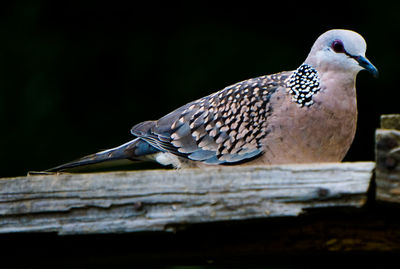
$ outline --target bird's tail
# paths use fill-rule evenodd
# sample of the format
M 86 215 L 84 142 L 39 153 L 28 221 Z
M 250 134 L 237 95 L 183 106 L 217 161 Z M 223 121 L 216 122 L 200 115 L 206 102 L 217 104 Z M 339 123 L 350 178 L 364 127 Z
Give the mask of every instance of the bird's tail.
M 127 159 L 132 159 L 132 149 L 134 149 L 139 140 L 138 138 L 130 141 L 124 144 L 117 147 L 99 152 L 94 154 L 88 155 L 77 160 L 60 165 L 46 170 L 43 172 L 55 172 L 73 168 L 81 166 L 90 165 L 110 161 L 120 160 Z

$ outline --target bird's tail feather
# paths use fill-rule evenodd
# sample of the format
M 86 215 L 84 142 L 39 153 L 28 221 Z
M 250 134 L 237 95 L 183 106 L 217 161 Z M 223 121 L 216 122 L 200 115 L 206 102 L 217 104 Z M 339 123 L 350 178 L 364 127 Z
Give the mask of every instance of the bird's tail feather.
M 99 152 L 94 154 L 88 155 L 77 160 L 60 165 L 46 170 L 43 172 L 55 172 L 73 168 L 81 166 L 90 165 L 104 162 L 108 161 L 112 161 L 126 159 L 131 159 L 132 157 L 130 149 L 134 148 L 136 143 L 138 142 L 138 138 L 130 141 L 124 144 L 117 147 Z

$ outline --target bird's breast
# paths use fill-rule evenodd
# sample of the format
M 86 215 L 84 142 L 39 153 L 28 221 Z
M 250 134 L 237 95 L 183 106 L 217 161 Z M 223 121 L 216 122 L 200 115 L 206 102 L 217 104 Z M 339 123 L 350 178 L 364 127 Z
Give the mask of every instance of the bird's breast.
M 302 106 L 297 103 L 293 102 L 291 94 L 287 90 L 283 89 L 279 90 L 271 99 L 271 103 L 274 108 L 272 113 L 266 122 L 268 133 L 264 141 L 265 149 L 263 158 L 263 163 L 273 164 L 292 163 L 329 162 L 339 162 L 343 159 L 349 148 L 353 140 L 355 134 L 357 118 L 357 107 L 354 86 L 352 90 L 354 92 L 349 94 L 339 93 L 344 89 L 338 89 L 338 92 L 333 94 L 322 84 L 321 91 L 315 95 L 311 106 Z

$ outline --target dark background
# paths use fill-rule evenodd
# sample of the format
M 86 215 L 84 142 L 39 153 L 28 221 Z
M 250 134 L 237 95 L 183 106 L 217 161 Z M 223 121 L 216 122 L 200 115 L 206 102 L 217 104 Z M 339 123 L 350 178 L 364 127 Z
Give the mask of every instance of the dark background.
M 188 1 L 180 3 L 175 1 L 118 2 L 32 1 L 18 1 L 0 5 L 0 176 L 23 176 L 28 170 L 42 170 L 82 156 L 126 142 L 132 138 L 128 130 L 135 124 L 143 120 L 157 119 L 183 104 L 221 89 L 233 83 L 253 77 L 297 68 L 306 57 L 315 39 L 325 31 L 334 28 L 352 29 L 363 35 L 368 44 L 367 56 L 381 72 L 378 80 L 363 71 L 357 79 L 359 114 L 359 126 L 354 143 L 346 158 L 347 161 L 374 160 L 374 131 L 378 126 L 380 113 L 399 113 L 398 74 L 400 27 L 399 2 L 367 1 L 344 1 L 280 3 L 265 1 L 228 2 Z

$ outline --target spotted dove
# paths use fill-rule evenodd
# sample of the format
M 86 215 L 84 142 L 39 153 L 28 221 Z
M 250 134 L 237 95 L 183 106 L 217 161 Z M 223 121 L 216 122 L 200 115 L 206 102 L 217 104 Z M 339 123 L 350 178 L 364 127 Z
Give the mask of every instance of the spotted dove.
M 156 121 L 147 121 L 137 124 L 131 129 L 134 139 L 118 147 L 87 156 L 72 162 L 47 170 L 58 171 L 73 167 L 120 159 L 139 160 L 154 160 L 164 165 L 172 165 L 177 168 L 232 164 L 269 164 L 328 162 L 339 162 L 343 159 L 351 144 L 355 134 L 357 118 L 357 108 L 355 83 L 358 72 L 364 69 L 377 76 L 378 70 L 365 58 L 366 44 L 362 36 L 355 32 L 347 30 L 330 30 L 321 35 L 313 45 L 307 58 L 296 70 L 267 75 L 239 82 L 210 95 L 184 105 Z

